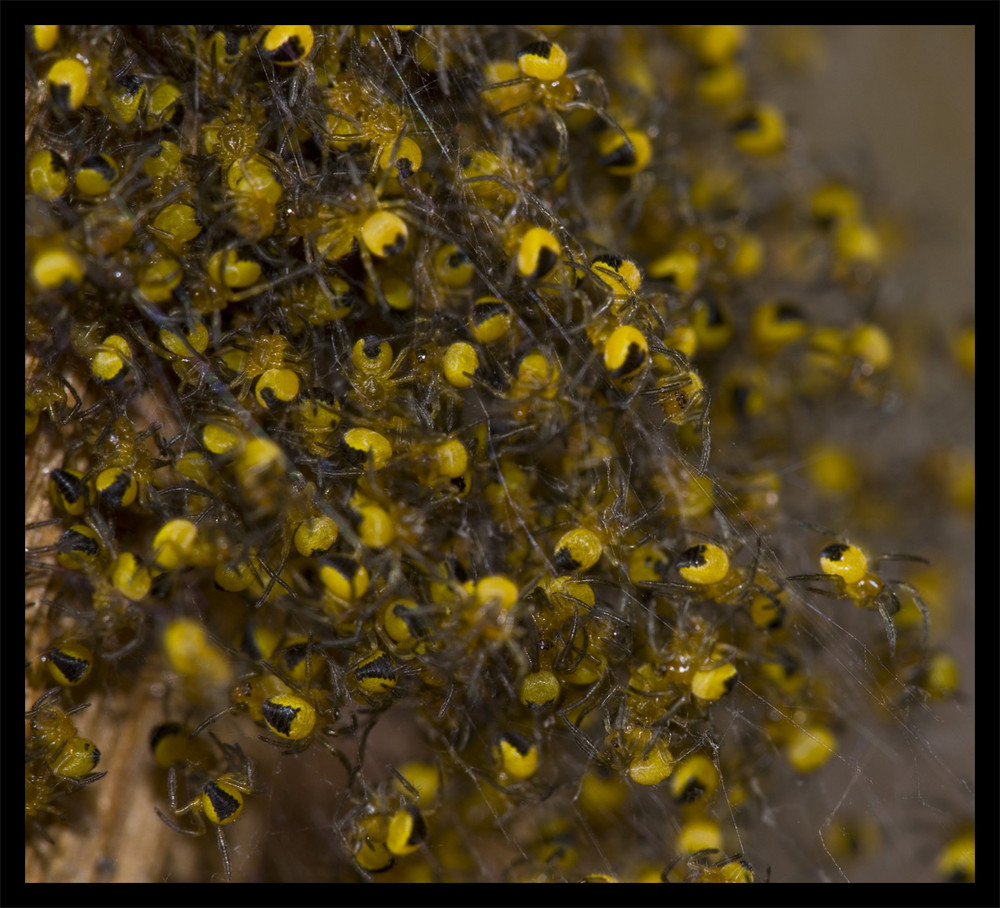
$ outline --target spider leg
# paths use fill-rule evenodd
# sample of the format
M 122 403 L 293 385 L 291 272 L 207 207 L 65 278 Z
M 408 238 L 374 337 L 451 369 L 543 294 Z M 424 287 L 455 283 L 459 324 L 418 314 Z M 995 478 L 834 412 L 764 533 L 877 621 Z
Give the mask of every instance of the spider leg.
M 827 583 L 826 587 L 803 586 L 805 592 L 810 592 L 830 598 L 841 599 L 850 598 L 841 578 L 826 574 L 802 574 L 800 575 L 792 575 L 786 578 L 786 582 L 820 582 Z
M 344 766 L 348 779 L 350 779 L 354 770 L 346 755 L 338 748 L 323 738 L 320 738 L 320 743 Z M 325 734 L 331 734 L 331 730 L 326 730 Z
M 877 608 L 883 619 L 886 626 L 890 652 L 890 656 L 894 656 L 896 644 L 896 629 L 890 612 L 888 606 L 884 597 L 878 597 L 877 602 Z
M 584 695 L 558 712 L 559 717 L 576 740 L 578 745 L 587 755 L 590 760 L 598 763 L 600 756 L 600 751 L 583 731 L 580 727 L 587 716 L 595 710 L 603 707 L 616 692 L 614 687 L 605 683 L 605 678 L 594 683 Z M 575 720 L 568 714 L 574 710 L 578 710 Z
M 905 589 L 910 595 L 921 613 L 922 619 L 922 631 L 921 642 L 922 646 L 926 647 L 929 634 L 929 628 L 930 620 L 929 609 L 913 586 L 907 583 L 900 581 L 892 581 L 893 587 Z
M 570 719 L 565 710 L 561 710 L 557 714 L 571 734 L 580 748 L 586 755 L 589 760 L 593 762 L 598 762 L 600 757 L 600 752 L 581 729 Z
M 824 580 L 828 580 L 831 575 L 823 574 L 801 574 L 787 576 L 785 581 L 794 582 L 798 582 Z
M 558 148 L 557 165 L 555 173 L 544 181 L 546 185 L 554 183 L 567 169 L 569 165 L 568 152 L 568 147 L 569 141 L 568 130 L 562 117 L 554 111 L 550 111 L 550 117 L 558 134 Z
M 216 830 L 218 842 L 224 865 L 226 880 L 228 882 L 232 882 L 232 870 L 228 847 L 226 842 L 224 833 L 221 826 L 216 826 Z
M 928 560 L 920 556 L 906 554 L 892 553 L 884 553 L 879 555 L 873 562 L 873 566 L 876 570 L 883 562 L 890 561 L 900 561 L 916 563 L 927 565 L 931 564 Z
M 154 810 L 159 817 L 169 828 L 178 833 L 193 837 L 197 837 L 204 834 L 204 829 L 199 830 L 183 827 L 174 822 L 165 815 L 159 808 L 154 806 Z
M 281 740 L 258 734 L 256 738 L 270 745 L 280 748 L 284 755 L 294 755 L 304 752 L 312 742 L 312 736 L 296 741 Z
M 225 715 L 234 713 L 234 709 L 231 705 L 212 714 L 196 727 L 190 734 L 191 739 L 195 737 L 220 718 Z

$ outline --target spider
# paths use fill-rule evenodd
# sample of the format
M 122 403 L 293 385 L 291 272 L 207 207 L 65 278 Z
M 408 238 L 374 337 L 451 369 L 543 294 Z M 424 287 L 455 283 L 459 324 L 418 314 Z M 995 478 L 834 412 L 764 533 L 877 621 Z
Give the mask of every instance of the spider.
M 180 805 L 178 791 L 177 766 L 171 766 L 168 775 L 168 786 L 171 812 L 174 817 L 191 816 L 193 825 L 187 827 L 177 824 L 158 808 L 154 808 L 162 821 L 177 833 L 195 837 L 203 836 L 207 831 L 206 820 L 215 826 L 219 847 L 223 858 L 226 880 L 232 882 L 232 871 L 228 848 L 222 827 L 236 821 L 242 814 L 244 807 L 244 795 L 256 793 L 253 764 L 238 745 L 222 743 L 215 739 L 224 753 L 227 771 L 204 781 L 198 793 L 186 804 Z
M 516 64 L 510 61 L 497 61 L 487 66 L 485 73 L 490 82 L 481 92 L 493 108 L 504 118 L 514 117 L 516 122 L 533 123 L 541 112 L 547 113 L 558 135 L 558 148 L 555 170 L 547 179 L 553 184 L 569 166 L 568 146 L 570 133 L 562 115 L 580 109 L 590 110 L 605 123 L 611 137 L 601 145 L 602 160 L 612 167 L 627 168 L 619 171 L 624 173 L 642 157 L 643 167 L 648 160 L 645 145 L 637 150 L 635 138 L 639 134 L 628 135 L 607 111 L 607 88 L 593 70 L 581 70 L 567 74 L 568 60 L 565 50 L 554 42 L 539 40 L 526 45 L 518 52 Z M 588 91 L 596 96 L 596 102 L 584 98 Z
M 852 600 L 860 608 L 877 610 L 885 622 L 891 656 L 895 654 L 897 633 L 892 618 L 902 608 L 896 591 L 902 589 L 909 593 L 923 618 L 922 645 L 926 644 L 929 627 L 929 613 L 927 607 L 913 586 L 902 581 L 884 580 L 869 568 L 868 557 L 861 549 L 850 543 L 837 542 L 829 545 L 820 552 L 819 561 L 823 573 L 794 575 L 786 579 L 791 581 L 824 582 L 828 584 L 827 588 L 807 586 L 806 590 L 835 598 Z M 881 554 L 873 561 L 874 570 L 885 561 L 904 561 L 928 564 L 926 560 L 918 556 L 899 554 Z

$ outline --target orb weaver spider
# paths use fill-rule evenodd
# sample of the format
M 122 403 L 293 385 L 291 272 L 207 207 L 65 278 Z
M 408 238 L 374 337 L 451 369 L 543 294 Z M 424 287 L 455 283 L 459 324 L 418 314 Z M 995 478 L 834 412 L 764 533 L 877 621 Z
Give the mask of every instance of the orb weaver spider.
M 820 552 L 819 561 L 823 573 L 794 575 L 786 580 L 805 582 L 825 582 L 827 587 L 806 586 L 805 590 L 838 599 L 852 600 L 858 608 L 877 610 L 885 623 L 891 656 L 895 655 L 897 632 L 892 618 L 902 608 L 896 591 L 900 589 L 907 591 L 921 613 L 923 625 L 921 643 L 926 646 L 929 628 L 929 610 L 914 587 L 904 581 L 884 580 L 874 571 L 885 561 L 903 561 L 928 564 L 927 560 L 918 556 L 902 554 L 882 554 L 874 559 L 870 571 L 868 557 L 861 549 L 851 543 L 837 542 L 829 545 Z
M 635 141 L 639 133 L 628 134 L 607 111 L 608 91 L 601 78 L 592 70 L 579 70 L 568 74 L 568 58 L 564 49 L 556 43 L 546 40 L 537 40 L 523 47 L 517 54 L 516 63 L 504 60 L 489 64 L 484 71 L 489 83 L 480 92 L 502 118 L 513 118 L 515 123 L 528 125 L 544 117 L 549 119 L 557 133 L 558 147 L 554 172 L 546 180 L 553 184 L 569 166 L 569 130 L 562 116 L 578 109 L 589 110 L 604 122 L 613 137 L 602 145 L 602 156 L 612 167 L 619 166 L 626 173 L 641 160 L 641 167 L 647 163 L 649 155 L 645 146 L 645 137 L 638 140 L 643 146 L 637 151 Z M 585 96 L 588 91 L 596 95 L 596 100 L 588 100 Z
M 175 832 L 194 837 L 204 836 L 207 830 L 206 821 L 215 827 L 219 848 L 223 858 L 226 880 L 232 882 L 232 870 L 228 847 L 222 827 L 236 821 L 242 814 L 244 807 L 244 795 L 259 792 L 254 783 L 254 765 L 237 744 L 222 743 L 212 735 L 224 754 L 227 770 L 219 775 L 207 778 L 201 785 L 199 792 L 185 804 L 181 805 L 178 791 L 177 766 L 171 766 L 168 775 L 168 788 L 171 812 L 174 817 L 191 816 L 193 825 L 189 827 L 179 825 L 162 812 L 158 807 L 154 808 L 161 820 Z

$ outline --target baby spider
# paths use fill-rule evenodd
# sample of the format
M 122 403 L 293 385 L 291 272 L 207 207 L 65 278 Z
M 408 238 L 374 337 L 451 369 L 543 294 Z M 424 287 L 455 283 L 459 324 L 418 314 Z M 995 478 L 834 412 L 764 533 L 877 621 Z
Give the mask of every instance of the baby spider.
M 354 718 L 347 727 L 334 727 L 341 714 L 337 704 L 342 702 L 343 694 L 337 686 L 332 692 L 321 688 L 300 691 L 291 677 L 281 676 L 277 670 L 265 662 L 267 672 L 244 679 L 231 692 L 231 705 L 205 719 L 191 734 L 195 737 L 224 715 L 246 710 L 254 721 L 263 723 L 275 737 L 259 735 L 259 739 L 280 749 L 286 754 L 302 753 L 316 740 L 341 762 L 350 777 L 353 768 L 345 754 L 328 740 L 343 732 L 355 730 Z M 290 646 L 275 655 L 280 659 L 289 657 L 293 650 L 303 658 L 298 665 L 285 664 L 294 676 L 303 671 L 301 677 L 304 682 L 314 682 L 328 663 L 315 655 L 316 649 L 310 642 Z
M 869 568 L 868 558 L 860 548 L 849 543 L 838 542 L 829 545 L 821 551 L 819 558 L 823 573 L 789 576 L 788 581 L 825 582 L 827 587 L 805 587 L 809 591 L 836 598 L 852 600 L 860 608 L 877 610 L 886 624 L 890 654 L 895 655 L 896 630 L 892 617 L 902 608 L 895 590 L 902 589 L 908 592 L 921 613 L 923 621 L 922 645 L 926 644 L 929 626 L 929 613 L 927 607 L 913 586 L 902 581 L 884 580 Z M 876 571 L 881 563 L 892 560 L 929 564 L 926 560 L 918 556 L 899 554 L 881 554 L 874 560 L 873 567 Z
M 782 587 L 760 566 L 761 540 L 759 536 L 754 554 L 749 567 L 734 567 L 725 548 L 713 542 L 696 543 L 681 552 L 673 565 L 683 582 L 652 580 L 640 582 L 640 586 L 680 593 L 687 593 L 700 600 L 741 607 L 747 610 L 755 622 L 763 622 L 765 626 L 780 623 L 784 608 L 781 602 Z
M 650 347 L 652 360 L 656 368 L 656 376 L 653 388 L 647 392 L 661 408 L 667 421 L 677 427 L 683 446 L 687 449 L 696 450 L 700 448 L 697 474 L 702 475 L 707 467 L 711 446 L 709 413 L 711 406 L 709 390 L 698 373 L 683 354 L 655 338 Z
M 480 91 L 489 104 L 501 116 L 520 126 L 530 126 L 547 117 L 555 129 L 559 140 L 554 172 L 548 176 L 548 182 L 554 183 L 569 166 L 569 130 L 563 116 L 575 110 L 588 110 L 603 122 L 612 137 L 601 144 L 602 161 L 606 161 L 607 166 L 623 168 L 622 173 L 628 172 L 641 160 L 643 166 L 648 162 L 647 141 L 636 132 L 628 134 L 607 111 L 608 91 L 601 78 L 592 70 L 579 70 L 568 74 L 568 59 L 565 50 L 554 42 L 539 40 L 528 44 L 517 53 L 516 62 L 501 60 L 488 64 L 483 71 L 489 84 Z
M 82 408 L 82 402 L 76 390 L 64 376 L 54 372 L 40 371 L 25 382 L 25 436 L 30 435 L 37 428 L 41 414 L 47 412 L 52 422 L 60 426 L 64 425 L 74 418 Z M 70 392 L 74 400 L 73 407 L 67 407 L 66 390 Z
M 372 335 L 356 340 L 351 353 L 353 368 L 348 377 L 353 390 L 348 393 L 348 399 L 356 403 L 365 411 L 372 411 L 381 409 L 396 396 L 398 386 L 409 379 L 399 379 L 392 377 L 406 360 L 405 352 L 394 357 L 391 343 Z
M 197 837 L 206 834 L 206 820 L 215 826 L 219 846 L 224 862 L 226 880 L 232 882 L 231 862 L 222 826 L 237 821 L 244 809 L 244 795 L 255 793 L 253 764 L 238 745 L 226 744 L 215 739 L 225 755 L 227 771 L 202 782 L 199 793 L 182 807 L 178 795 L 177 765 L 171 766 L 168 775 L 168 785 L 171 811 L 174 817 L 180 817 L 190 814 L 194 824 L 190 827 L 181 827 L 157 808 L 153 808 L 162 821 L 177 833 Z M 200 779 L 205 779 L 204 774 L 198 773 Z
M 26 715 L 31 727 L 31 735 L 26 742 L 26 765 L 41 757 L 54 775 L 71 787 L 78 787 L 95 782 L 104 777 L 106 772 L 94 772 L 100 761 L 101 752 L 93 742 L 78 735 L 75 724 L 70 717 L 86 708 L 89 704 L 79 705 L 65 711 L 54 702 L 60 699 L 60 688 L 53 688 L 38 698 Z

